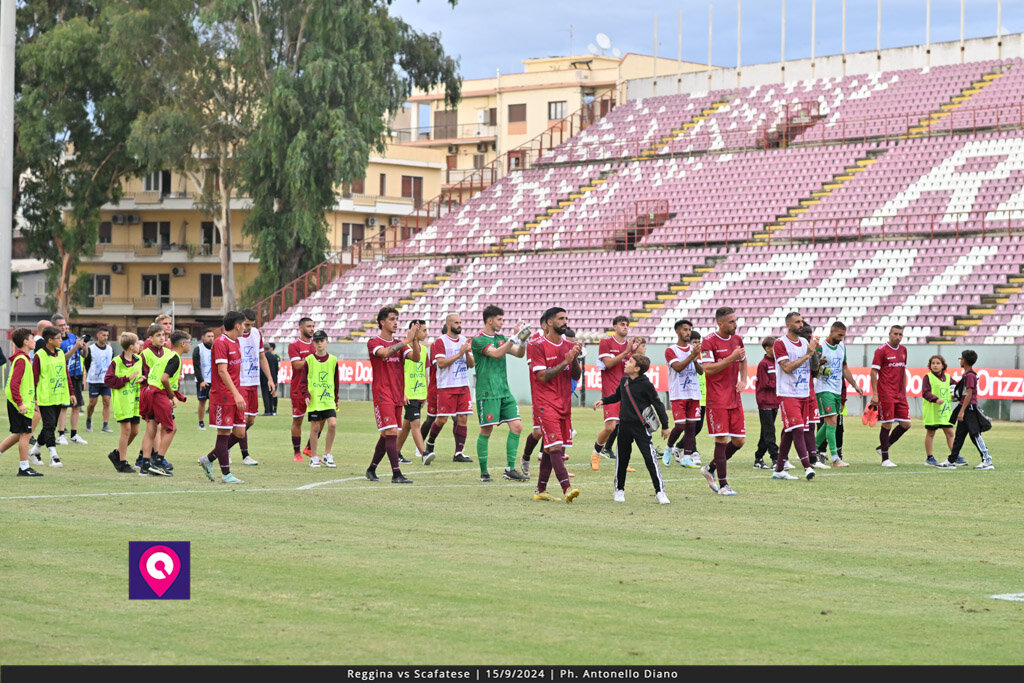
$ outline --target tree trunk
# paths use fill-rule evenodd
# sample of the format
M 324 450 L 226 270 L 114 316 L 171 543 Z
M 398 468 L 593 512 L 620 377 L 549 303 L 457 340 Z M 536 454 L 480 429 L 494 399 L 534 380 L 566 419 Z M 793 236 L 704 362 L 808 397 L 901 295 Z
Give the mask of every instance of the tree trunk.
M 70 320 L 70 295 L 72 268 L 72 256 L 66 249 L 62 240 L 56 238 L 54 241 L 58 251 L 59 269 L 54 296 L 56 313 Z
M 227 164 L 231 161 L 225 151 L 220 157 L 220 206 L 217 218 L 215 222 L 221 237 L 221 248 L 220 253 L 222 284 L 222 313 L 235 309 L 236 303 L 236 296 L 233 263 L 232 232 L 231 227 L 231 209 L 232 187 L 227 180 L 228 174 Z

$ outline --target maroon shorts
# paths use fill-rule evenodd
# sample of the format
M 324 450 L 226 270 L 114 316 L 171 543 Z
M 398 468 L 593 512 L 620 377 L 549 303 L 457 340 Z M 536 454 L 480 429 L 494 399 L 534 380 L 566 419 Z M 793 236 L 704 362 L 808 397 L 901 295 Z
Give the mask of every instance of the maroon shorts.
M 398 428 L 402 425 L 403 406 L 375 399 L 373 402 L 374 410 L 374 415 L 376 420 L 378 431 L 382 431 L 394 428 Z
M 699 399 L 677 399 L 671 401 L 671 405 L 674 423 L 691 422 L 700 422 L 700 404 Z
M 607 405 L 603 405 L 603 414 L 605 422 L 615 420 L 615 421 L 619 420 L 620 412 L 620 403 L 614 403 Z
M 233 429 L 237 427 L 245 428 L 246 424 L 244 410 L 238 410 L 233 399 L 230 395 L 224 396 L 216 396 L 210 395 L 209 418 L 210 426 L 219 429 Z
M 811 424 L 820 424 L 821 420 L 816 394 L 806 399 L 807 403 L 806 411 L 808 423 Z
M 908 403 L 905 398 L 901 401 L 879 401 L 879 422 L 883 424 L 890 423 L 897 421 L 910 421 Z
M 790 397 L 779 397 L 780 403 L 780 414 L 782 423 L 783 431 L 788 432 L 804 428 L 809 422 L 809 416 L 808 412 L 809 406 L 806 398 Z
M 542 411 L 538 416 L 542 439 L 542 447 L 546 449 L 555 446 L 567 447 L 572 445 L 572 425 L 570 416 L 563 416 L 552 411 Z
M 745 427 L 744 416 L 742 407 L 730 408 L 718 408 L 711 406 L 707 406 L 706 412 L 709 437 L 715 437 L 724 436 L 745 438 Z
M 259 407 L 258 403 L 259 395 L 259 386 L 241 386 L 239 390 L 246 402 L 245 415 L 250 416 L 255 416 L 259 414 Z
M 291 395 L 292 415 L 293 419 L 305 417 L 309 400 L 309 394 L 305 392 L 293 392 Z
M 438 413 L 438 394 L 436 388 L 432 389 L 428 388 L 428 392 L 426 402 L 426 413 L 428 417 L 435 417 Z
M 445 388 L 439 389 L 437 393 L 437 416 L 453 417 L 457 415 L 470 414 L 473 412 L 473 407 L 470 389 L 467 387 Z
M 140 396 L 140 416 L 143 421 L 155 421 L 169 431 L 174 430 L 175 426 L 172 403 L 164 391 L 155 388 L 151 386 L 147 386 Z

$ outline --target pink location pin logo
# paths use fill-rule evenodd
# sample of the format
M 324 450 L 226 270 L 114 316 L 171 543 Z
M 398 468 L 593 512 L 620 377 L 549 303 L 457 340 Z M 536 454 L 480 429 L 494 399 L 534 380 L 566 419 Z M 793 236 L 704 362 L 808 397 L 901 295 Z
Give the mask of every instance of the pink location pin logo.
M 181 569 L 181 563 L 177 554 L 174 550 L 166 546 L 158 545 L 147 549 L 140 559 L 139 568 L 142 577 L 158 597 L 162 597 L 174 583 Z

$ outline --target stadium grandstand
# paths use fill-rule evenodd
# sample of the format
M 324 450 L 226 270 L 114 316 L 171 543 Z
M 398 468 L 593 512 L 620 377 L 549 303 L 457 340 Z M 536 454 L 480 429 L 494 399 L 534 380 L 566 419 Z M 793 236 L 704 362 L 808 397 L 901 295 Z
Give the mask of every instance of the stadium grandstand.
M 381 305 L 396 303 L 406 316 L 436 320 L 449 310 L 478 310 L 491 302 L 503 305 L 509 317 L 531 320 L 553 302 L 570 308 L 579 335 L 604 336 L 614 315 L 626 312 L 636 333 L 660 344 L 674 341 L 673 322 L 684 316 L 709 329 L 716 305 L 734 305 L 746 338 L 780 333 L 785 310 L 800 310 L 817 321 L 844 319 L 850 343 L 883 344 L 890 323 L 906 325 L 906 343 L 1022 343 L 1024 334 L 1024 62 L 1018 57 L 823 77 L 734 88 L 627 99 L 573 135 L 552 136 L 518 153 L 527 161 L 470 198 L 444 198 L 404 221 L 405 239 L 341 272 L 337 260 L 289 285 L 258 306 L 267 339 L 288 341 L 302 315 L 322 320 L 333 338 L 352 341 L 369 333 Z

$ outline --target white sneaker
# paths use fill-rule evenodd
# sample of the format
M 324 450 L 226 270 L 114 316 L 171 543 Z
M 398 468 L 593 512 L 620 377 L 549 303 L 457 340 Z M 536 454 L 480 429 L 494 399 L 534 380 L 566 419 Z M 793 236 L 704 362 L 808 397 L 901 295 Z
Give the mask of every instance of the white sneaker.
M 613 494 L 613 502 L 625 502 L 625 497 L 624 490 L 615 490 Z
M 40 467 L 44 464 L 38 454 L 29 454 L 29 461 L 32 466 L 36 467 Z
M 253 466 L 257 466 L 258 462 L 250 456 L 244 456 L 242 463 L 244 465 Z
M 34 458 L 34 459 L 38 460 L 41 453 L 41 448 L 38 442 L 30 448 L 29 453 L 30 458 Z
M 783 480 L 787 479 L 792 480 L 798 479 L 785 471 L 779 472 L 774 472 L 771 476 L 772 479 L 778 479 Z
M 51 455 L 50 462 L 50 466 L 57 468 L 62 468 L 63 464 L 58 456 Z
M 60 435 L 56 443 L 58 445 L 69 445 L 69 443 L 65 435 Z
M 784 471 L 788 471 L 792 469 L 794 467 L 791 462 L 787 459 L 784 464 L 783 469 Z
M 321 460 L 319 456 L 313 456 L 310 460 L 310 467 L 315 468 L 321 467 Z
M 819 459 L 816 463 L 812 464 L 815 469 L 830 469 L 830 466 L 823 461 Z
M 884 467 L 897 467 L 897 464 L 890 459 L 886 459 L 881 462 L 881 466 Z
M 322 461 L 325 466 L 329 468 L 335 468 L 336 466 L 335 462 L 331 454 L 324 454 Z
M 662 505 L 671 503 L 664 491 L 656 492 L 656 499 L 658 503 Z
M 812 480 L 816 474 L 813 467 L 806 467 L 805 470 L 805 476 L 807 480 Z
M 89 443 L 80 436 L 81 435 L 76 434 L 75 436 L 71 437 L 70 442 L 81 445 L 86 445 Z
M 701 454 L 696 450 L 692 452 L 691 458 L 694 464 L 701 467 Z

